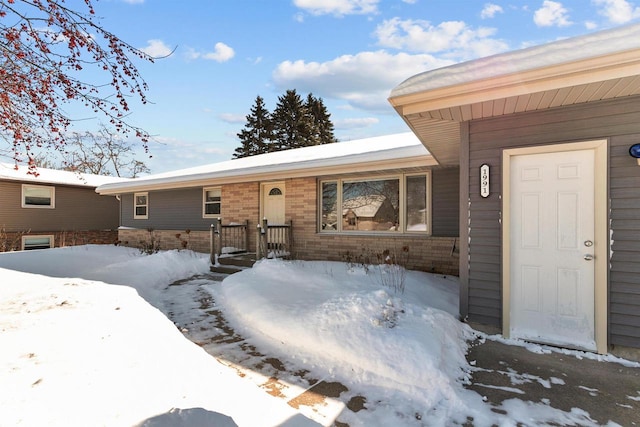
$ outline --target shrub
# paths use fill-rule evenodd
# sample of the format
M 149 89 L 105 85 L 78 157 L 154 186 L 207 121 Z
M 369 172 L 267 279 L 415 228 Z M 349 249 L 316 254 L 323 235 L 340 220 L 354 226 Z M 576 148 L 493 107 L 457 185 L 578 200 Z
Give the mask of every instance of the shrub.
M 156 235 L 153 228 L 148 228 L 147 231 L 149 235 L 148 240 L 141 240 L 139 249 L 142 254 L 150 255 L 160 252 L 160 239 Z

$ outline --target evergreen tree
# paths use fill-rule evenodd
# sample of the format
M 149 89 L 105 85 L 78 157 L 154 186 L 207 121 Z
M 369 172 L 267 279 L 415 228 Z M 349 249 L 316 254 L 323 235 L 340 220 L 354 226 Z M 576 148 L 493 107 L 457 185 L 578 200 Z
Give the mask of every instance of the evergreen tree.
M 250 114 L 245 117 L 247 121 L 244 128 L 237 135 L 241 142 L 241 146 L 236 148 L 233 157 L 234 159 L 251 156 L 268 152 L 270 146 L 274 138 L 272 118 L 270 112 L 265 108 L 263 98 L 257 95 L 254 105 L 250 110 Z
M 323 102 L 322 98 L 316 98 L 310 92 L 307 97 L 305 105 L 313 121 L 313 137 L 314 145 L 326 144 L 331 143 L 338 142 L 334 134 L 334 126 L 330 118 L 330 114 L 327 110 Z
M 278 98 L 278 102 L 272 116 L 274 128 L 275 140 L 269 151 L 277 151 L 313 145 L 313 122 L 309 113 L 302 99 L 298 94 L 295 89 L 291 90 L 287 90 L 286 93 Z

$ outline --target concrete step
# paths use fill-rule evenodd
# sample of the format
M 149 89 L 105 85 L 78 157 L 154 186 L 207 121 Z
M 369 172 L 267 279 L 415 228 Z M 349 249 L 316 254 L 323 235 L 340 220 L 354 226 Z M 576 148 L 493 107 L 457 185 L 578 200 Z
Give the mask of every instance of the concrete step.
M 228 265 L 230 266 L 218 265 L 213 265 L 210 267 L 210 271 L 215 273 L 226 274 L 228 275 L 236 273 L 246 268 L 242 267 L 234 266 Z
M 254 253 L 247 253 L 243 254 L 227 255 L 222 255 L 218 257 L 218 263 L 225 266 L 252 267 L 256 261 L 256 257 Z

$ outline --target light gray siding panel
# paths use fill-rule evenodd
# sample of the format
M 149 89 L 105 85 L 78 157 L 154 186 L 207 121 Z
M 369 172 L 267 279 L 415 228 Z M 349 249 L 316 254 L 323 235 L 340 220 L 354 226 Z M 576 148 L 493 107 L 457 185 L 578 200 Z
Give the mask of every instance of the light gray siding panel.
M 501 251 L 494 249 L 496 238 L 501 239 L 501 173 L 502 149 L 538 145 L 544 145 L 605 138 L 609 139 L 609 196 L 611 201 L 612 255 L 609 282 L 610 293 L 609 322 L 610 344 L 640 347 L 640 338 L 636 332 L 640 326 L 637 317 L 628 313 L 640 313 L 640 275 L 634 265 L 640 257 L 640 167 L 628 154 L 629 146 L 640 141 L 640 97 L 636 96 L 617 100 L 613 100 L 473 121 L 469 123 L 469 147 L 470 241 L 469 245 L 471 276 L 475 265 L 482 265 L 483 271 L 501 271 Z M 469 279 L 469 320 L 499 325 L 501 317 L 500 297 L 502 284 L 500 278 L 481 274 L 482 280 Z M 490 164 L 491 195 L 487 200 L 479 197 L 479 166 L 484 163 Z M 473 292 L 474 287 L 484 290 L 494 289 L 495 301 L 484 293 L 482 299 Z
M 432 235 L 440 237 L 454 237 L 459 236 L 459 198 L 458 194 L 459 188 L 459 168 L 444 168 L 442 169 L 434 169 L 432 175 Z
M 202 210 L 203 198 L 202 187 L 184 189 L 156 191 L 148 192 L 148 219 L 134 219 L 133 194 L 122 195 L 122 225 L 135 228 L 147 228 L 171 230 L 208 230 L 212 222 L 211 218 L 203 218 Z
M 112 196 L 99 196 L 93 188 L 52 185 L 44 183 L 35 185 L 51 186 L 55 188 L 55 209 L 29 208 L 22 208 L 22 183 L 15 181 L 0 181 L 0 227 L 4 227 L 5 231 L 13 231 L 17 232 L 30 230 L 32 233 L 42 231 L 79 231 L 117 229 L 119 220 L 118 215 L 118 201 Z

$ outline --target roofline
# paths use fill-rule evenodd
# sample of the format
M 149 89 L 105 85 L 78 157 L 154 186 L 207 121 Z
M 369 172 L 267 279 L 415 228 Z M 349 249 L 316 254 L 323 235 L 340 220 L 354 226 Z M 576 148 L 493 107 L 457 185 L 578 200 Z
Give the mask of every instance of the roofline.
M 433 110 L 472 104 L 485 101 L 521 95 L 623 77 L 636 74 L 640 66 L 640 47 L 620 52 L 508 74 L 466 82 L 460 84 L 426 90 L 399 96 L 391 97 L 387 99 L 401 116 L 405 116 Z
M 19 183 L 35 185 L 46 185 L 50 186 L 54 185 L 58 186 L 75 187 L 80 188 L 95 189 L 100 185 L 85 183 L 73 183 L 52 179 L 45 179 L 41 180 L 15 177 L 4 176 L 0 176 L 0 181 L 9 181 Z
M 369 172 L 399 168 L 427 167 L 438 165 L 432 155 L 426 154 L 423 145 L 417 145 L 378 151 L 377 155 L 390 152 L 395 153 L 400 150 L 408 151 L 404 156 L 388 159 L 382 158 L 369 161 L 358 161 L 372 156 L 368 153 L 345 156 L 337 159 L 330 159 L 331 165 L 328 159 L 315 160 L 266 166 L 259 166 L 243 169 L 204 173 L 181 177 L 175 181 L 171 181 L 171 177 L 144 180 L 143 178 L 125 183 L 113 183 L 100 186 L 95 191 L 102 195 L 114 195 L 133 192 L 175 189 L 226 184 L 317 176 L 321 176 L 345 173 Z

